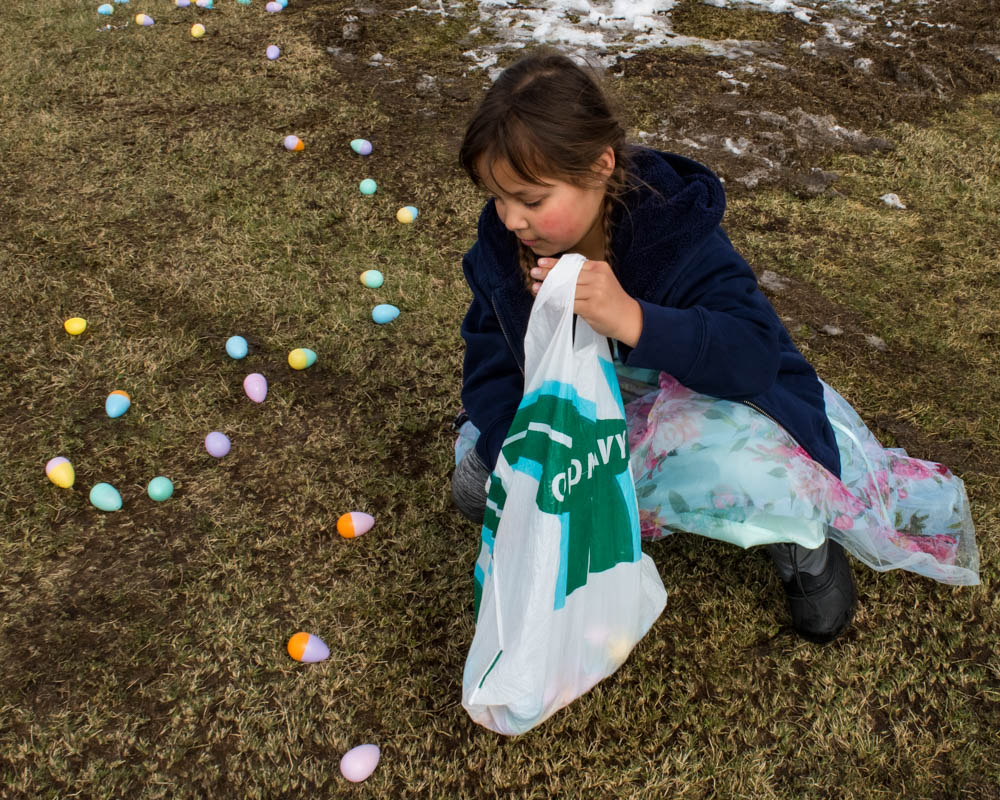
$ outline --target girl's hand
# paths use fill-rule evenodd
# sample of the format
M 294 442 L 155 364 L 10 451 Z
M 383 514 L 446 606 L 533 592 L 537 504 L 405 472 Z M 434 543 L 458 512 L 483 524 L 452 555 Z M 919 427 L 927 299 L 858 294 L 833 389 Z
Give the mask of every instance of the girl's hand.
M 587 260 L 579 273 L 575 295 L 574 312 L 585 319 L 598 334 L 616 339 L 630 347 L 635 347 L 642 332 L 642 311 L 637 301 L 624 291 L 607 262 Z M 542 282 L 558 261 L 554 258 L 539 258 L 536 267 L 531 270 L 531 277 L 536 280 L 531 285 L 532 294 L 537 294 Z

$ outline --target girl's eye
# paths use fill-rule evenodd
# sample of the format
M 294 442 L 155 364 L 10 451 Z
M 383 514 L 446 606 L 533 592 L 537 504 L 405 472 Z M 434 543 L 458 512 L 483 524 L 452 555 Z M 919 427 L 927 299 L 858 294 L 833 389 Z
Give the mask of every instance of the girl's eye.
M 533 208 L 540 206 L 543 200 L 534 200 L 536 201 L 526 202 L 524 204 L 526 207 Z

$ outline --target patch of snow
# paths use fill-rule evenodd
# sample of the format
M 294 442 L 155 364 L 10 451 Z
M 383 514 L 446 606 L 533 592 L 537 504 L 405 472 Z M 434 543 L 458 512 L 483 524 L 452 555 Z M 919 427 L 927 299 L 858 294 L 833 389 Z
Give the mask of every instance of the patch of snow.
M 761 42 L 720 41 L 676 34 L 670 17 L 679 0 L 534 0 L 529 4 L 516 0 L 478 0 L 479 24 L 473 31 L 490 33 L 498 43 L 490 47 L 477 50 L 470 57 L 478 69 L 488 61 L 488 55 L 531 44 L 548 44 L 568 48 L 571 54 L 583 59 L 595 57 L 606 64 L 648 49 L 697 47 L 714 56 L 730 59 L 750 57 L 763 47 Z M 860 3 L 841 0 L 702 0 L 708 5 L 723 9 L 751 7 L 764 12 L 787 15 L 815 29 L 817 38 L 840 48 L 852 48 L 879 20 L 872 12 L 873 8 L 883 9 L 884 2 Z M 406 10 L 444 13 L 442 0 L 421 0 L 420 5 Z M 815 53 L 817 44 L 814 40 L 800 46 L 808 52 Z M 784 69 L 783 65 L 769 62 L 773 68 Z

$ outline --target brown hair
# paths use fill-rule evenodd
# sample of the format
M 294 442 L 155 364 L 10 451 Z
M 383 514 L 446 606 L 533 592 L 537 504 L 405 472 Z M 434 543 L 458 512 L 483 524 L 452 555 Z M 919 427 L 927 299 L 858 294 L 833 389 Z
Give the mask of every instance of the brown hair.
M 479 166 L 505 162 L 518 177 L 529 183 L 544 184 L 546 178 L 553 178 L 581 186 L 592 185 L 595 179 L 594 165 L 609 146 L 615 154 L 615 167 L 607 181 L 602 222 L 605 242 L 605 259 L 613 266 L 611 248 L 611 212 L 613 204 L 625 191 L 628 172 L 627 144 L 624 129 L 612 110 L 596 76 L 564 55 L 545 50 L 522 58 L 504 70 L 486 94 L 468 125 L 459 153 L 459 162 L 476 186 L 485 187 L 484 176 L 479 173 Z M 519 262 L 530 285 L 529 271 L 535 264 L 535 255 L 518 241 Z

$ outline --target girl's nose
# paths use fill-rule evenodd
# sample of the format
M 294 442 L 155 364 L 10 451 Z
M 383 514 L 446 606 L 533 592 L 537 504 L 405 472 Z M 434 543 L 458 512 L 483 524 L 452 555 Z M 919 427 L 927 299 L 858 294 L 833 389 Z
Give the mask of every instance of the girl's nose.
M 505 226 L 509 231 L 514 232 L 525 229 L 526 225 L 524 215 L 508 208 L 502 217 L 501 220 Z

